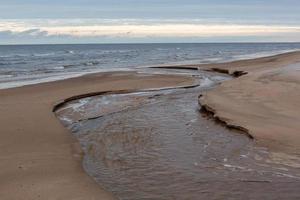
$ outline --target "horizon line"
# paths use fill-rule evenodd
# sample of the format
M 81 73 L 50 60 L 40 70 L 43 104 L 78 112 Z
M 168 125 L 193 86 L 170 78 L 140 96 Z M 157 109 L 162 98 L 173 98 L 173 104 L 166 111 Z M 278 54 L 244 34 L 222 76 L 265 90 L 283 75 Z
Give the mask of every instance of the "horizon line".
M 300 41 L 296 41 L 278 42 L 264 42 L 260 41 L 254 42 L 246 42 L 240 41 L 242 42 L 238 42 L 234 41 L 236 42 L 119 42 L 113 43 L 115 42 L 107 43 L 62 43 L 29 43 L 9 44 L 0 44 L 0 46 L 33 46 L 52 45 L 134 45 L 153 44 L 300 44 Z

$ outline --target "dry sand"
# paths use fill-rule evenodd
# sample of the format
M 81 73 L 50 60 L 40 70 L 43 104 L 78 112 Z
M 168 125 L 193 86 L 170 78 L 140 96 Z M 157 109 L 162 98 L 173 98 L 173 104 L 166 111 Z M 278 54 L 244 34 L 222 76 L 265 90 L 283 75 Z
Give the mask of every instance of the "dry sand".
M 0 200 L 43 199 L 59 199 L 63 200 L 72 199 L 88 200 L 93 199 L 113 199 L 112 195 L 100 188 L 84 171 L 81 164 L 82 154 L 78 143 L 69 132 L 59 121 L 52 112 L 53 107 L 59 102 L 67 98 L 81 94 L 95 92 L 111 90 L 127 90 L 189 85 L 195 83 L 192 78 L 179 76 L 165 75 L 147 75 L 137 74 L 133 72 L 115 72 L 89 75 L 77 78 L 10 89 L 0 90 L 0 109 L 1 113 L 0 118 L 0 144 L 1 148 L 0 155 Z
M 200 104 L 213 113 L 215 117 L 223 121 L 229 126 L 241 129 L 255 138 L 258 143 L 269 148 L 274 151 L 286 152 L 292 154 L 300 155 L 300 59 L 300 52 L 293 52 L 269 57 L 221 64 L 200 66 L 198 67 L 233 74 L 241 74 L 241 72 L 247 72 L 247 74 L 235 79 L 223 83 L 219 86 L 203 95 L 200 99 Z

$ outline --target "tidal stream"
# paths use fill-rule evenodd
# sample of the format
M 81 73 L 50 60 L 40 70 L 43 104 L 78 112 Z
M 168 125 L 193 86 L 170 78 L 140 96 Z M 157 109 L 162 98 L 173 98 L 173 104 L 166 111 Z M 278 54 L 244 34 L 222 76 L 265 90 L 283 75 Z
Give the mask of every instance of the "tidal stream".
M 300 162 L 299 158 L 289 157 L 288 161 L 284 159 L 289 156 L 272 153 L 267 149 L 256 145 L 254 140 L 239 132 L 228 129 L 203 115 L 199 112 L 198 97 L 200 93 L 213 87 L 220 82 L 230 78 L 226 76 L 202 71 L 153 70 L 157 73 L 183 73 L 199 78 L 200 86 L 187 89 L 175 89 L 151 91 L 144 91 L 125 94 L 116 94 L 102 95 L 71 101 L 55 112 L 64 125 L 79 139 L 85 154 L 83 164 L 86 171 L 92 177 L 103 187 L 114 194 L 119 199 L 251 199 L 300 199 Z

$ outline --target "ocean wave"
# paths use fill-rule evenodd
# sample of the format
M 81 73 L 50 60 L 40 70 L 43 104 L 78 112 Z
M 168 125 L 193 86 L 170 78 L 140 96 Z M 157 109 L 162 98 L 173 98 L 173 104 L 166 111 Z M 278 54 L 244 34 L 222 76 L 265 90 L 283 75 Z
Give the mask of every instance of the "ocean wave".
M 65 69 L 65 67 L 63 66 L 55 66 L 57 67 L 53 67 L 53 69 L 60 70 Z
M 116 54 L 121 53 L 119 54 L 126 53 L 136 52 L 139 50 L 134 49 L 130 50 L 102 50 L 98 52 L 95 53 L 102 55 L 103 54 L 113 54 L 118 53 Z
M 28 54 L 9 54 L 7 55 L 1 55 L 0 57 L 1 59 L 14 58 L 18 58 L 29 57 L 32 55 Z
M 233 60 L 248 59 L 252 59 L 262 57 L 271 56 L 279 54 L 287 53 L 296 51 L 300 50 L 300 49 L 288 49 L 286 50 L 277 50 L 263 51 L 255 53 L 239 55 L 234 55 L 232 56 Z
M 69 54 L 73 54 L 76 53 L 72 50 L 66 50 L 68 51 L 64 51 Z
M 13 77 L 13 75 L 7 74 L 0 74 L 0 79 L 3 78 L 9 78 Z
M 57 54 L 54 52 L 50 52 L 52 53 L 36 53 L 31 55 L 34 57 L 42 57 L 53 56 Z
M 28 63 L 24 61 L 19 61 L 21 62 L 0 62 L 0 66 L 15 65 L 23 65 L 28 64 Z
M 83 63 L 84 66 L 94 66 L 99 64 L 101 62 L 97 61 L 91 61 Z
M 220 55 L 224 52 L 220 51 L 217 51 L 212 54 L 214 55 Z
M 98 61 L 89 61 L 85 62 L 72 64 L 66 64 L 61 67 L 64 67 L 65 69 L 70 68 L 82 66 L 93 66 L 98 65 L 101 63 Z
M 206 63 L 225 62 L 235 60 L 259 57 L 272 54 L 281 53 L 288 51 L 293 51 L 300 48 L 300 44 L 255 44 L 251 45 L 227 44 L 208 45 L 198 44 L 189 45 L 183 44 L 170 45 L 160 44 L 158 45 L 146 44 L 144 45 L 137 45 L 129 46 L 123 45 L 91 45 L 81 46 L 79 49 L 78 46 L 64 46 L 56 45 L 46 46 L 42 48 L 40 46 L 4 47 L 0 47 L 0 75 L 5 74 L 6 80 L 4 77 L 2 82 L 8 81 L 12 82 L 24 75 L 36 78 L 47 76 L 58 76 L 56 75 L 64 72 L 68 78 L 68 74 L 76 73 L 80 74 L 102 70 L 110 71 L 121 68 L 128 68 L 132 69 L 139 66 L 148 66 L 166 64 L 191 64 Z M 10 74 L 15 76 L 10 78 Z M 208 84 L 208 80 L 203 84 Z
M 79 65 L 77 64 L 68 64 L 61 66 L 65 69 L 75 67 Z
M 165 48 L 156 48 L 157 51 L 169 51 L 169 49 Z

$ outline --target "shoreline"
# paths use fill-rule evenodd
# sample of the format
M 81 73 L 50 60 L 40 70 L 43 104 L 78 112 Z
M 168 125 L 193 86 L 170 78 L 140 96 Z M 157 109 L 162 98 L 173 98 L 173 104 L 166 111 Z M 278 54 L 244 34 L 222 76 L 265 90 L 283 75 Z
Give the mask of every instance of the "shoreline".
M 299 51 L 299 49 L 292 49 L 290 50 L 281 50 L 267 51 L 263 51 L 259 53 L 245 54 L 234 56 L 229 59 L 222 59 L 221 57 L 217 57 L 217 59 L 212 59 L 212 62 L 207 62 L 201 63 L 201 61 L 197 64 L 198 60 L 184 61 L 173 62 L 157 64 L 132 67 L 123 67 L 112 69 L 99 69 L 91 71 L 82 72 L 76 71 L 78 72 L 70 72 L 67 74 L 61 74 L 54 76 L 45 77 L 41 77 L 36 79 L 11 82 L 0 82 L 0 90 L 5 89 L 9 89 L 39 84 L 48 83 L 65 80 L 72 78 L 76 78 L 88 75 L 99 73 L 106 73 L 122 71 L 127 71 L 132 72 L 140 69 L 155 68 L 162 68 L 166 67 L 170 68 L 171 65 L 175 69 L 184 66 L 191 66 L 190 69 L 195 69 L 195 66 L 210 65 L 216 64 L 229 63 L 243 60 L 249 60 L 258 59 L 264 57 L 276 56 L 282 54 L 291 53 Z M 211 58 L 206 59 L 210 60 Z
M 79 77 L 56 81 L 0 90 L 1 128 L 0 140 L 3 151 L 0 152 L 1 166 L 0 196 L 4 199 L 14 198 L 41 199 L 51 197 L 55 199 L 91 199 L 95 198 L 108 199 L 113 199 L 111 194 L 103 190 L 83 170 L 81 163 L 82 153 L 79 143 L 59 121 L 52 111 L 56 105 L 72 97 L 82 97 L 82 94 L 96 94 L 107 91 L 123 91 L 165 87 L 184 86 L 194 84 L 194 79 L 190 77 L 174 75 L 161 75 L 141 74 L 134 72 L 106 72 L 86 75 Z M 205 93 L 201 103 L 209 105 L 216 111 L 218 116 L 227 119 L 232 107 L 228 107 L 233 101 L 229 96 L 222 108 L 224 98 L 220 99 L 221 89 L 227 89 L 240 84 L 240 80 L 246 79 L 246 84 L 250 83 L 247 79 L 253 75 L 261 75 L 276 64 L 276 69 L 300 61 L 300 52 L 294 52 L 268 57 L 214 64 L 192 65 L 198 69 L 206 70 L 221 69 L 231 74 L 235 71 L 246 71 L 248 74 L 224 83 L 212 90 Z M 225 111 L 224 106 L 231 109 Z M 235 117 L 234 113 L 229 116 Z

